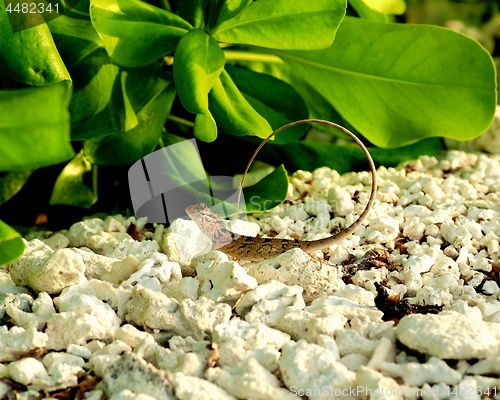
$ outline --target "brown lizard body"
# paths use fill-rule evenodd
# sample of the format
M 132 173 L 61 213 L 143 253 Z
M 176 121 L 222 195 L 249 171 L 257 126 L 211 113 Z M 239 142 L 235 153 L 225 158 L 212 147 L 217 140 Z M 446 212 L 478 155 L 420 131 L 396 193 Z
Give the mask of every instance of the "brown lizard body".
M 372 180 L 370 198 L 362 214 L 349 226 L 337 234 L 326 238 L 310 241 L 242 236 L 235 235 L 226 228 L 224 220 L 214 213 L 203 203 L 192 205 L 186 208 L 187 214 L 195 221 L 198 226 L 212 241 L 212 249 L 221 251 L 238 260 L 259 261 L 277 256 L 290 249 L 299 248 L 308 253 L 329 247 L 342 241 L 352 234 L 355 230 L 359 228 L 367 217 L 375 199 L 377 187 L 375 166 L 369 152 L 360 140 L 348 130 L 332 122 L 320 120 L 301 120 L 283 127 L 274 132 L 266 140 L 288 127 L 301 123 L 316 122 L 336 127 L 353 138 L 363 151 L 368 161 Z M 261 144 L 256 152 L 263 146 Z

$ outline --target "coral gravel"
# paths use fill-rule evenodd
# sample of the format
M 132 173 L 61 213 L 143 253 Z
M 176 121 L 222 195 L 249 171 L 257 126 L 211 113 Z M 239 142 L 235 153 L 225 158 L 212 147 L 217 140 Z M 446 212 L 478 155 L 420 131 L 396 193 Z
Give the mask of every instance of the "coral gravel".
M 110 216 L 104 219 L 92 218 L 76 223 L 66 231 L 28 234 L 24 256 L 0 270 L 0 398 L 24 398 L 149 399 L 201 399 L 386 398 L 397 399 L 500 398 L 500 267 L 499 254 L 500 220 L 500 157 L 449 150 L 438 158 L 424 156 L 395 168 L 378 168 L 379 192 L 367 224 L 345 241 L 310 256 L 298 248 L 259 263 L 243 263 L 217 251 L 210 251 L 211 243 L 192 221 L 178 219 L 168 229 L 141 219 Z M 291 176 L 287 203 L 234 224 L 241 234 L 315 240 L 350 224 L 363 210 L 369 195 L 370 179 L 368 172 L 343 174 L 324 168 L 312 172 L 298 171 Z

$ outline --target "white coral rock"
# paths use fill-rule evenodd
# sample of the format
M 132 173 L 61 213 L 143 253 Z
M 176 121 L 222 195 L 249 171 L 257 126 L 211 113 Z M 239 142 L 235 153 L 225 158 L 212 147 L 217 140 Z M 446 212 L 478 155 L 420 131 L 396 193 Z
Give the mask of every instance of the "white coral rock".
M 0 327 L 0 362 L 4 362 L 16 360 L 21 354 L 39 347 L 44 347 L 47 345 L 48 337 L 46 333 L 39 332 L 33 328 L 25 329 L 15 326 L 9 329 L 4 325 Z
M 364 400 L 374 398 L 382 400 L 402 400 L 406 397 L 402 396 L 404 392 L 402 387 L 392 378 L 384 376 L 379 372 L 364 366 L 356 370 L 356 382 L 360 398 Z
M 483 358 L 500 353 L 500 327 L 496 324 L 471 319 L 454 311 L 444 311 L 437 315 L 431 314 L 415 314 L 406 316 L 402 318 L 396 329 L 396 333 L 399 340 L 408 347 L 423 353 L 446 359 L 462 359 Z
M 260 262 L 251 266 L 248 273 L 255 278 L 261 284 L 272 279 L 279 281 L 287 285 L 298 285 L 307 288 L 307 292 L 303 292 L 303 297 L 306 303 L 307 303 L 322 295 L 327 295 L 332 294 L 339 289 L 345 286 L 344 282 L 340 278 L 337 268 L 320 261 L 313 260 L 311 256 L 299 249 L 293 249 L 284 253 L 273 259 Z
M 232 395 L 238 398 L 249 398 L 259 400 L 290 400 L 296 398 L 292 393 L 281 387 L 280 382 L 274 375 L 262 366 L 255 359 L 249 358 L 239 364 L 231 367 L 223 368 L 212 368 L 207 370 L 206 375 L 207 379 L 221 387 Z
M 180 372 L 174 374 L 173 381 L 175 388 L 175 396 L 180 400 L 236 400 L 236 397 L 233 396 L 220 387 L 206 380 L 191 376 L 186 375 Z
M 305 308 L 305 303 L 302 297 L 303 288 L 299 286 L 288 286 L 275 280 L 271 280 L 260 285 L 254 289 L 244 294 L 236 306 L 236 311 L 240 316 L 244 316 L 247 322 L 261 322 L 272 327 L 276 327 L 278 321 L 287 311 L 289 307 L 298 310 Z
M 197 255 L 209 252 L 213 244 L 207 236 L 203 234 L 194 221 L 188 221 L 181 219 L 177 219 L 170 225 L 170 231 L 165 235 L 162 246 L 169 259 L 169 260 L 178 262 L 185 269 L 189 264 L 191 259 Z
M 18 361 L 14 361 L 9 364 L 7 368 L 8 374 L 13 380 L 23 385 L 28 386 L 32 385 L 44 387 L 44 384 L 49 378 L 47 371 L 42 363 L 34 358 L 30 357 L 26 357 Z
M 450 385 L 456 385 L 462 379 L 462 374 L 448 366 L 446 362 L 436 357 L 432 357 L 424 364 L 420 364 L 415 362 L 411 362 L 403 364 L 397 364 L 389 362 L 382 362 L 379 366 L 380 371 L 384 374 L 393 377 L 402 378 L 406 385 L 415 386 L 421 386 L 426 383 L 430 384 L 437 383 L 444 383 Z
M 355 373 L 349 370 L 339 362 L 335 360 L 335 355 L 326 348 L 300 340 L 297 342 L 288 342 L 283 348 L 279 366 L 282 378 L 285 384 L 290 390 L 292 394 L 301 396 L 310 392 L 309 397 L 319 396 L 314 394 L 320 389 L 325 390 L 327 394 L 331 394 L 333 398 L 356 399 L 356 395 L 350 396 L 350 389 L 355 386 Z M 336 397 L 334 393 L 340 393 Z
M 242 361 L 248 358 L 254 358 L 263 366 L 273 373 L 277 368 L 277 363 L 280 356 L 280 350 L 286 342 L 290 341 L 290 336 L 278 330 L 270 328 L 262 323 L 256 323 L 250 324 L 244 321 L 234 319 L 229 322 L 217 325 L 214 330 L 213 337 L 213 341 L 219 344 L 220 364 L 222 367 L 239 364 Z
M 278 320 L 277 328 L 289 334 L 295 340 L 303 339 L 313 343 L 317 342 L 319 335 L 334 335 L 336 331 L 342 330 L 348 319 L 340 313 L 336 312 L 333 308 L 328 309 L 322 309 L 314 311 L 290 309 L 285 313 L 283 317 Z
M 210 265 L 204 264 L 198 264 L 197 271 L 197 278 L 200 282 L 200 294 L 205 296 L 217 302 L 225 302 L 233 306 L 242 294 L 258 286 L 256 279 L 248 275 L 246 271 L 236 261 L 228 261 L 221 263 L 214 263 Z
M 101 321 L 94 316 L 86 313 L 80 313 L 72 311 L 55 314 L 47 321 L 47 326 L 45 332 L 48 336 L 47 349 L 60 350 L 65 349 L 72 344 L 84 344 L 88 341 L 96 339 L 103 340 L 111 340 L 114 332 L 110 331 L 108 327 L 101 325 Z
M 12 263 L 9 271 L 13 280 L 17 285 L 24 286 L 29 286 L 37 292 L 46 292 L 50 294 L 60 293 L 65 288 L 77 284 L 86 280 L 84 275 L 85 269 L 85 265 L 81 256 L 70 249 L 60 249 L 53 252 L 48 246 L 42 245 L 46 248 L 41 247 L 36 249 L 31 248 L 25 255 Z M 45 256 L 50 253 L 48 257 Z
M 26 312 L 12 305 L 6 306 L 6 311 L 16 325 L 26 328 L 31 326 L 41 330 L 49 318 L 56 312 L 51 297 L 45 292 L 41 292 L 31 306 L 31 312 Z
M 104 221 L 98 218 L 94 218 L 92 219 L 88 219 L 84 221 L 78 222 L 72 225 L 66 235 L 69 240 L 71 246 L 78 247 L 85 246 L 87 241 L 91 236 L 100 232 L 104 230 Z

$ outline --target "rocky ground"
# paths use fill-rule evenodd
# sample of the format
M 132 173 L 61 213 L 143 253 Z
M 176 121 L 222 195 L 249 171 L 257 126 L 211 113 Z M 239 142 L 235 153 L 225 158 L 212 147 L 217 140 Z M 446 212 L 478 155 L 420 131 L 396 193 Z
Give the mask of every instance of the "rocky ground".
M 394 169 L 378 168 L 379 192 L 368 222 L 346 241 L 311 256 L 297 249 L 259 263 L 238 262 L 217 251 L 210 252 L 210 243 L 192 221 L 178 220 L 169 228 L 119 216 L 81 221 L 63 232 L 30 235 L 24 257 L 0 269 L 0 398 L 173 399 L 277 399 L 310 398 L 461 399 L 500 398 L 500 272 L 499 249 L 500 225 L 500 157 L 451 151 L 438 158 L 423 157 Z M 288 202 L 272 211 L 231 224 L 238 233 L 310 240 L 322 237 L 351 223 L 362 211 L 369 197 L 370 179 L 368 172 L 343 174 L 323 168 L 313 172 L 298 172 L 292 175 Z

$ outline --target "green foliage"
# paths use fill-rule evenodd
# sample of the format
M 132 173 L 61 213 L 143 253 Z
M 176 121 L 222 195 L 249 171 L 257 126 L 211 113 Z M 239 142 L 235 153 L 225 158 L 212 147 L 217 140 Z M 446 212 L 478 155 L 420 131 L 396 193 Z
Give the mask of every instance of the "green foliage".
M 181 39 L 193 27 L 187 21 L 172 13 L 158 8 L 138 0 L 91 0 L 90 5 L 90 16 L 94 27 L 99 34 L 108 53 L 117 64 L 130 67 L 143 66 L 156 62 L 160 58 L 174 50 Z
M 1 73 L 24 84 L 37 86 L 55 83 L 64 80 L 69 80 L 70 77 L 55 45 L 48 27 L 45 24 L 36 26 L 30 29 L 17 32 L 12 32 L 8 14 L 5 10 L 5 2 L 0 2 L 0 59 Z
M 299 50 L 313 50 L 328 47 L 333 41 L 336 30 L 340 24 L 345 12 L 345 0 L 318 0 L 306 2 L 302 0 L 274 0 L 272 1 L 258 1 L 252 2 L 231 18 L 221 22 L 210 32 L 218 41 L 230 43 L 251 45 L 274 49 Z
M 173 74 L 175 85 L 179 98 L 186 110 L 197 115 L 194 127 L 194 135 L 201 140 L 208 142 L 215 140 L 217 133 L 217 127 L 208 106 L 208 94 L 216 82 L 224 67 L 225 61 L 224 53 L 215 40 L 202 29 L 193 29 L 185 35 L 180 41 L 175 53 L 175 62 L 173 68 Z
M 442 28 L 391 23 L 392 15 L 404 13 L 405 1 L 349 0 L 350 5 L 358 17 L 346 16 L 346 0 L 163 0 L 164 9 L 140 0 L 94 0 L 78 2 L 78 7 L 46 24 L 13 33 L 3 3 L 0 8 L 0 170 L 9 172 L 0 176 L 0 204 L 11 199 L 36 168 L 68 161 L 54 184 L 50 203 L 90 208 L 101 197 L 111 196 L 106 187 L 97 187 L 97 166 L 130 165 L 160 147 L 193 136 L 200 140 L 204 161 L 210 174 L 233 175 L 240 172 L 256 143 L 284 124 L 308 117 L 328 119 L 352 127 L 380 149 L 373 149 L 375 159 L 388 165 L 426 153 L 433 154 L 441 148 L 437 136 L 466 140 L 481 134 L 493 119 L 496 103 L 495 70 L 490 56 L 476 41 Z M 324 165 L 344 171 L 363 167 L 359 154 L 352 145 L 312 141 L 302 125 L 280 134 L 264 148 L 262 156 L 270 165 L 285 164 L 288 169 L 311 169 Z M 281 165 L 255 185 L 245 189 L 247 197 L 260 198 L 255 205 L 247 204 L 249 210 L 265 209 L 282 201 L 286 197 L 287 173 Z M 20 255 L 19 238 L 2 222 L 0 234 L 0 254 L 8 254 L 0 263 Z M 179 159 L 183 169 L 189 170 L 193 163 L 188 156 Z M 402 148 L 393 154 L 382 148 Z M 333 141 L 338 133 L 328 132 Z
M 440 27 L 376 23 L 358 18 L 346 17 L 332 46 L 323 50 L 304 52 L 278 52 L 285 61 L 336 108 L 340 114 L 368 139 L 377 146 L 390 148 L 412 143 L 428 137 L 437 136 L 453 137 L 460 140 L 470 139 L 486 129 L 491 121 L 492 105 L 496 104 L 495 73 L 490 56 L 473 40 Z M 457 56 L 460 52 L 469 55 L 458 60 Z
M 12 261 L 21 256 L 24 251 L 25 246 L 23 241 L 21 235 L 9 226 L 0 220 L 0 265 L 6 264 Z
M 72 160 L 66 165 L 56 181 L 50 203 L 53 204 L 73 204 L 82 207 L 90 207 L 96 201 L 97 197 L 95 182 L 93 178 L 93 172 L 91 163 L 87 160 L 82 151 Z
M 34 88 L 0 91 L 0 108 L 2 112 L 2 120 L 0 124 L 1 135 L 0 158 L 0 171 L 28 169 L 49 165 L 65 161 L 71 158 L 74 154 L 69 142 L 69 115 L 67 109 L 69 84 L 64 81 L 52 85 Z

